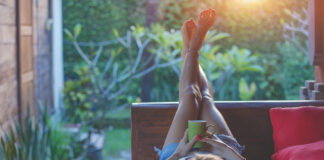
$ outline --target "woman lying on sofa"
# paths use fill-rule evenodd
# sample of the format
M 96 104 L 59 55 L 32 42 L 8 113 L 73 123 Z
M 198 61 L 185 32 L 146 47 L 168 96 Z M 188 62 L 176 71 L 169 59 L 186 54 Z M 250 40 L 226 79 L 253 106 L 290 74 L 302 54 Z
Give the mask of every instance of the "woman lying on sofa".
M 215 106 L 210 86 L 204 72 L 199 63 L 199 54 L 198 52 L 202 45 L 204 39 L 207 32 L 214 23 L 215 19 L 215 10 L 211 9 L 208 9 L 201 12 L 197 23 L 192 19 L 185 21 L 181 30 L 184 46 L 181 55 L 184 60 L 184 62 L 180 78 L 179 89 L 179 104 L 178 108 L 168 132 L 162 151 L 158 149 L 160 160 L 175 160 L 179 159 L 202 160 L 217 160 L 221 159 L 232 160 L 240 160 L 245 159 L 239 154 L 241 154 L 243 147 L 236 141 L 222 116 Z M 211 124 L 215 126 L 215 128 L 209 128 L 207 132 L 210 133 L 214 133 L 211 138 L 197 136 L 188 142 L 188 133 L 187 129 L 188 125 L 188 120 L 198 120 L 198 119 L 207 121 L 207 124 Z M 198 149 L 192 147 L 198 140 L 204 142 L 204 147 Z

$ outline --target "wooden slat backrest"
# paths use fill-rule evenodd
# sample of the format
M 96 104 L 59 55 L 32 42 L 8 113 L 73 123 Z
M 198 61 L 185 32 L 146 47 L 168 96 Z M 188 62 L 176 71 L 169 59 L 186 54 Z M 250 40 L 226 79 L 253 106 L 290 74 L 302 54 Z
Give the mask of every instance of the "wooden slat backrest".
M 247 146 L 243 154 L 248 160 L 259 160 L 270 159 L 273 152 L 272 129 L 269 116 L 269 109 L 276 107 L 286 107 L 309 106 L 309 105 L 316 106 L 324 106 L 324 101 L 251 101 L 247 102 L 243 101 L 224 101 L 215 103 L 217 107 L 223 115 L 231 130 L 241 144 Z M 168 103 L 136 103 L 132 104 L 132 160 L 151 160 L 157 158 L 157 156 L 153 148 L 155 146 L 162 148 L 163 143 L 177 107 L 178 103 L 172 102 Z

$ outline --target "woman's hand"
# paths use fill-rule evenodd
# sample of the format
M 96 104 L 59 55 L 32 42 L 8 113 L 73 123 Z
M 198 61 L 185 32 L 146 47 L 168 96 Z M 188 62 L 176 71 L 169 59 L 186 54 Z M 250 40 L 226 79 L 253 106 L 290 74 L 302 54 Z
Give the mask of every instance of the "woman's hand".
M 192 137 L 194 138 L 189 142 L 188 141 L 188 129 L 186 129 L 183 137 L 179 143 L 179 144 L 175 152 L 174 153 L 168 160 L 176 160 L 187 155 L 188 154 L 190 150 L 197 141 L 198 139 L 196 137 Z
M 204 142 L 210 145 L 212 149 L 211 150 L 212 153 L 220 156 L 226 159 L 233 160 L 245 160 L 245 158 L 243 157 L 237 152 L 232 148 L 216 137 L 212 138 L 202 138 L 200 141 Z

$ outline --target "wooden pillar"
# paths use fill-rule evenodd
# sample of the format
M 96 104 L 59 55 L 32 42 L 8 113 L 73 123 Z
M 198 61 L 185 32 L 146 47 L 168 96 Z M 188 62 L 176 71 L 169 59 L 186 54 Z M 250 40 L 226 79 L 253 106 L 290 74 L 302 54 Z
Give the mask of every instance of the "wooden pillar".
M 33 0 L 18 0 L 18 19 L 17 23 L 18 31 L 17 43 L 18 61 L 18 68 L 19 86 L 18 91 L 19 89 L 19 96 L 20 106 L 19 104 L 20 117 L 23 117 L 26 113 L 28 107 L 30 108 L 31 114 L 35 112 L 35 103 L 34 80 L 34 72 L 33 37 Z
M 309 55 L 310 63 L 314 66 L 315 74 L 315 80 L 310 80 L 306 81 L 305 86 L 307 87 L 301 87 L 300 91 L 300 95 L 301 99 L 322 100 L 324 99 L 324 16 L 323 18 L 324 12 L 324 0 L 308 0 L 308 19 L 309 27 L 308 25 L 309 37 Z
M 17 48 L 16 41 L 16 2 L 13 0 L 0 0 L 0 129 L 0 135 L 1 137 L 2 128 L 6 130 L 14 121 L 17 117 L 18 112 L 17 89 L 17 79 L 16 69 L 17 71 L 16 48 Z
M 324 43 L 324 21 L 323 17 L 324 13 L 324 1 L 322 0 L 309 0 L 308 16 L 309 26 L 308 28 L 309 32 L 309 58 L 311 62 L 311 63 L 315 68 L 315 78 L 316 82 L 324 82 L 324 47 L 323 49 Z

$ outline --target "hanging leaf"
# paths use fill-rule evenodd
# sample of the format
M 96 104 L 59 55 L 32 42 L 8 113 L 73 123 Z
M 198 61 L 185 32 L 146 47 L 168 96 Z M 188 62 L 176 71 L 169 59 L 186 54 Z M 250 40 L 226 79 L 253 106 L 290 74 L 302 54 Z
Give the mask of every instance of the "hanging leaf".
M 79 23 L 75 25 L 74 30 L 74 34 L 77 38 L 81 32 L 82 28 L 81 23 L 80 25 Z
M 113 30 L 114 35 L 117 39 L 119 36 L 119 34 L 118 30 L 114 29 Z

